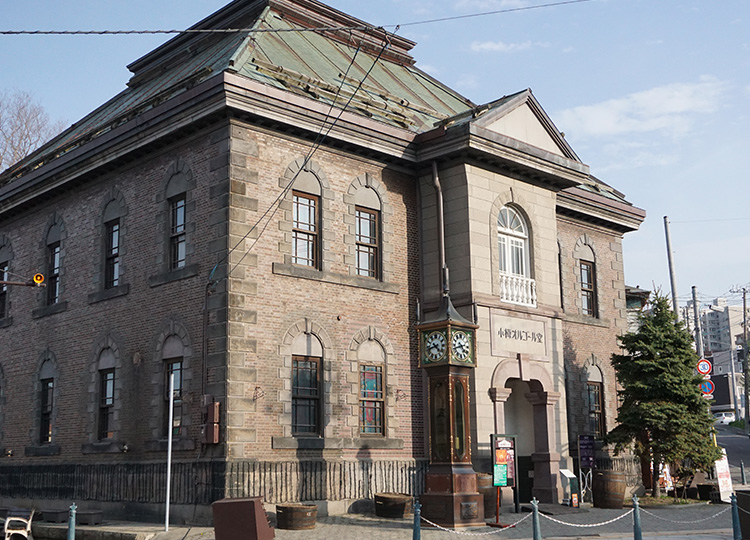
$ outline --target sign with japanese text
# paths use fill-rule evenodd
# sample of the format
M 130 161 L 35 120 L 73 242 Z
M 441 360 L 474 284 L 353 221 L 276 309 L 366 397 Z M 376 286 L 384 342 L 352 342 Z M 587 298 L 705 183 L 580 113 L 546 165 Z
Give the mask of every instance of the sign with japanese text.
M 493 485 L 499 487 L 515 487 L 515 437 L 502 435 L 491 435 L 491 446 L 493 454 Z
M 491 355 L 499 356 L 510 353 L 518 353 L 542 356 L 547 355 L 545 323 L 539 321 L 510 317 L 493 312 L 491 318 Z

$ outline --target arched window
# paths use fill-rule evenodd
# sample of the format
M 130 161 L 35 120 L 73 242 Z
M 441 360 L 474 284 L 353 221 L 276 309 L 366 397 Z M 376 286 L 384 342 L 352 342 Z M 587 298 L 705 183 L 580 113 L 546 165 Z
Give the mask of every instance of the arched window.
M 499 255 L 499 268 L 501 273 L 515 276 L 530 277 L 529 272 L 528 231 L 525 221 L 521 215 L 511 207 L 505 206 L 499 211 L 497 224 Z
M 499 211 L 497 217 L 497 237 L 498 247 L 497 258 L 498 292 L 502 300 L 511 303 L 535 307 L 537 299 L 535 281 L 531 276 L 530 249 L 529 245 L 530 235 L 527 222 L 519 211 L 509 206 L 503 206 Z
M 594 365 L 588 368 L 587 390 L 589 407 L 589 433 L 600 439 L 605 433 L 603 382 L 602 372 L 598 366 Z
M 322 435 L 322 367 L 323 348 L 321 343 L 315 335 L 307 333 L 298 335 L 292 343 L 292 435 L 306 435 L 311 436 Z

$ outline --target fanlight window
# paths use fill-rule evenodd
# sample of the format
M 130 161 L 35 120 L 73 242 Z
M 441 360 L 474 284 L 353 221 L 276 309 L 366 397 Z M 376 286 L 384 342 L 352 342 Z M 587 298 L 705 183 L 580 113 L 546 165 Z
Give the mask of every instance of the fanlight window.
M 526 224 L 518 212 L 509 207 L 505 207 L 500 210 L 498 217 L 499 268 L 501 273 L 528 277 L 528 234 Z

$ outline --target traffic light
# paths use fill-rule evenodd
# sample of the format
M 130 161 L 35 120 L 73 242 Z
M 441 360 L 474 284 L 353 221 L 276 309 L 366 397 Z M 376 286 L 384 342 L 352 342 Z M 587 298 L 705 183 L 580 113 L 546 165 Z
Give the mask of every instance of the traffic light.
M 33 277 L 33 282 L 37 285 L 41 285 L 44 281 L 44 275 L 40 273 L 36 273 Z

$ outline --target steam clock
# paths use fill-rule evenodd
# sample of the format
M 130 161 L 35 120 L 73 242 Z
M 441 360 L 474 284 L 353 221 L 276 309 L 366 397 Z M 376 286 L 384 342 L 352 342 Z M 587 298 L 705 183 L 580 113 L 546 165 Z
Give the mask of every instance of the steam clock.
M 426 370 L 428 377 L 428 403 L 430 466 L 425 482 L 425 493 L 420 500 L 423 506 L 422 516 L 444 527 L 484 526 L 483 496 L 477 492 L 476 475 L 471 463 L 469 387 L 471 371 L 476 364 L 475 332 L 478 326 L 466 320 L 456 311 L 447 292 L 442 296 L 440 310 L 433 318 L 418 325 L 420 349 L 420 366 Z

